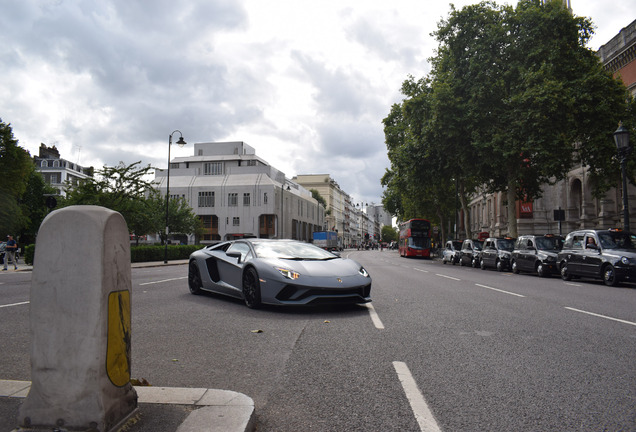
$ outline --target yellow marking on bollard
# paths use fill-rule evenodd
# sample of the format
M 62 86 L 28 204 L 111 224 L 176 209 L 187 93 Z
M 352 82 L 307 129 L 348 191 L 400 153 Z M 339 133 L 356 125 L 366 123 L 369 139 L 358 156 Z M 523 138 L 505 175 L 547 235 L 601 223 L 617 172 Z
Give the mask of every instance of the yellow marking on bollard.
M 131 329 L 131 316 L 130 293 L 127 289 L 122 291 L 110 292 L 108 300 L 108 329 L 107 346 L 106 367 L 108 376 L 110 380 L 115 386 L 122 387 L 130 381 Z

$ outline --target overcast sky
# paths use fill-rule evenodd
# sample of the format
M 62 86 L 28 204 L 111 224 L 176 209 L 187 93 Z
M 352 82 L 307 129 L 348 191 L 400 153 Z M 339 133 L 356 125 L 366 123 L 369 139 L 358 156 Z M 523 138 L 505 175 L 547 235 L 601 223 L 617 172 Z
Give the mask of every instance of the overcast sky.
M 244 141 L 256 149 L 256 154 L 287 175 L 329 173 L 356 202 L 381 203 L 380 179 L 388 166 L 382 123 L 392 104 L 401 101 L 400 86 L 409 74 L 417 78 L 426 76 L 436 43 L 431 36 L 441 18 L 448 16 L 450 2 L 430 0 L 235 0 L 0 0 L 0 118 L 11 125 L 20 145 L 35 155 L 41 143 L 58 146 L 62 157 L 87 167 L 139 161 L 160 168 L 167 167 L 168 135 L 177 128 L 189 144 L 182 149 L 172 145 L 171 157 L 193 155 L 193 142 Z M 597 49 L 635 19 L 636 0 L 571 0 L 575 15 L 591 17 L 598 29 L 589 47 Z M 476 2 L 462 0 L 453 2 L 457 8 Z

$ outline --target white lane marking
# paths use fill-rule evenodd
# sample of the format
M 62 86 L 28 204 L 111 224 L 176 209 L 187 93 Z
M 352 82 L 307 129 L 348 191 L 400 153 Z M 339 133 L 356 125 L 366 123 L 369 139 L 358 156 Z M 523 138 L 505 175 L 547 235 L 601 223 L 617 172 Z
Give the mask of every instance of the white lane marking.
M 457 281 L 461 281 L 461 279 L 456 278 L 441 274 L 435 274 L 438 276 L 453 280 Z
M 526 296 L 515 293 L 499 289 L 484 285 L 478 284 L 474 284 L 477 286 L 485 288 L 496 291 L 507 294 L 520 297 L 524 297 Z
M 430 271 L 420 269 L 418 268 L 414 268 L 414 270 L 427 273 Z
M 366 306 L 369 312 L 371 318 L 374 324 L 377 329 L 383 329 L 385 328 L 376 311 L 374 307 L 371 303 L 366 303 Z
M 187 276 L 183 276 L 185 277 L 174 278 L 156 281 L 144 283 L 140 283 L 139 286 L 154 284 L 162 283 L 172 281 L 184 279 L 187 279 Z
M 582 284 L 578 284 L 569 282 L 564 282 L 566 285 L 579 287 L 583 286 Z
M 16 306 L 27 304 L 31 303 L 29 302 L 31 301 L 23 301 L 25 302 L 14 303 L 12 304 L 0 305 L 0 308 L 2 308 Z
M 632 322 L 607 316 L 586 311 L 573 308 L 569 307 L 565 307 L 565 309 L 582 313 L 611 320 L 627 324 L 636 326 L 636 322 Z
M 404 390 L 416 419 L 422 432 L 442 432 L 429 408 L 414 379 L 409 370 L 407 365 L 403 362 L 394 361 L 393 365 Z

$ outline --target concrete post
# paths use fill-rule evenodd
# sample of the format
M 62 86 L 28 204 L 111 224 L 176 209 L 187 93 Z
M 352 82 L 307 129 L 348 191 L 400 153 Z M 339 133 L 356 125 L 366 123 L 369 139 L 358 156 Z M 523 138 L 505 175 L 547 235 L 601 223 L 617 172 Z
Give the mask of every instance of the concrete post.
M 62 430 L 105 432 L 113 429 L 137 409 L 137 395 L 130 383 L 131 315 L 131 273 L 129 235 L 125 219 L 117 212 L 97 206 L 71 206 L 50 213 L 42 223 L 37 238 L 30 299 L 31 345 L 31 389 L 19 412 L 20 427 L 29 430 L 53 427 Z

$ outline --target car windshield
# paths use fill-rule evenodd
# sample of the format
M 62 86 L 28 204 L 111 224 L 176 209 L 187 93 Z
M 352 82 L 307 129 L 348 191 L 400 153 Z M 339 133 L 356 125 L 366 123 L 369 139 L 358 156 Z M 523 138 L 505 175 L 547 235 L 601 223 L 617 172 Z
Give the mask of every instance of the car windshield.
M 483 242 L 481 241 L 473 241 L 475 251 L 476 250 L 481 251 L 483 248 Z
M 500 250 L 511 251 L 514 249 L 514 240 L 510 239 L 502 239 L 498 241 L 498 247 Z
M 624 232 L 614 232 L 610 231 L 608 232 L 602 232 L 598 234 L 599 238 L 602 248 L 609 249 L 636 249 L 636 236 L 630 233 Z
M 452 243 L 454 247 L 454 249 L 459 250 L 461 250 L 462 246 L 462 242 L 457 241 L 453 241 Z
M 300 260 L 325 260 L 338 258 L 337 256 L 312 244 L 293 241 L 269 241 L 267 242 L 252 242 L 257 257 L 262 258 L 274 258 Z
M 563 239 L 559 237 L 536 237 L 536 245 L 537 249 L 541 250 L 550 251 L 560 251 L 563 246 Z

